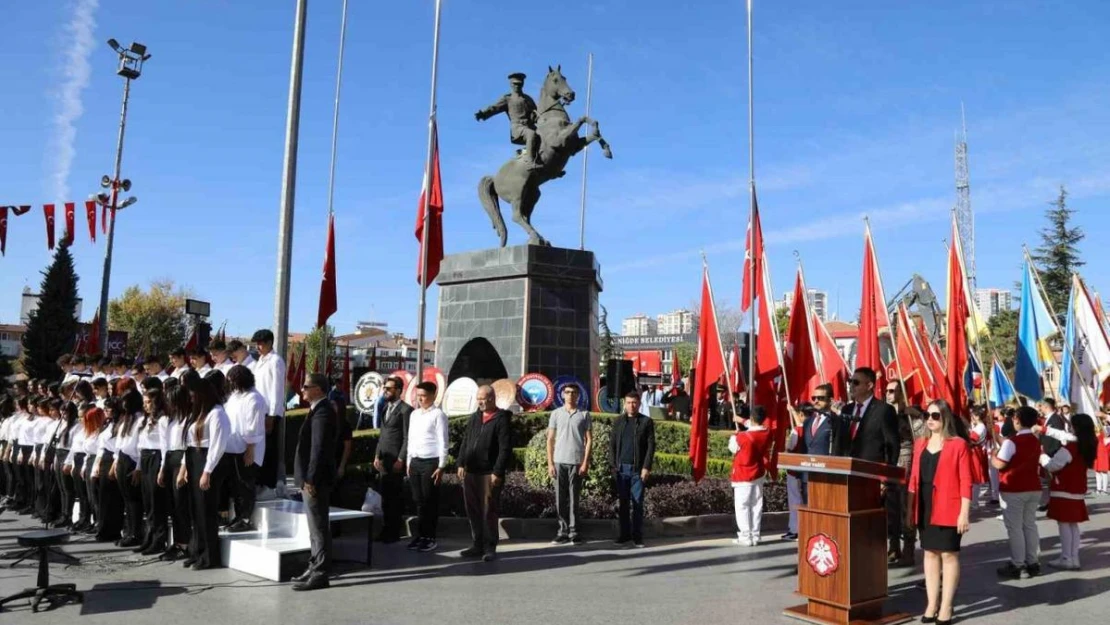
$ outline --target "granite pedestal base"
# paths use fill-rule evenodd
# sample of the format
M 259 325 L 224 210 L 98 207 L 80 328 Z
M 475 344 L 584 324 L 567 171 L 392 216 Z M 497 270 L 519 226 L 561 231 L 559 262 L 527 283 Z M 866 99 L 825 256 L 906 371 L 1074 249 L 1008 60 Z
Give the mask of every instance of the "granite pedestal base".
M 449 381 L 462 377 L 470 377 L 482 383 L 504 378 L 515 380 L 527 373 L 539 372 L 552 379 L 565 375 L 574 376 L 589 388 L 596 385 L 599 357 L 598 320 L 598 295 L 602 288 L 599 268 L 592 252 L 560 248 L 524 245 L 450 255 L 443 260 L 437 282 L 440 286 L 437 329 L 436 366 L 445 372 Z

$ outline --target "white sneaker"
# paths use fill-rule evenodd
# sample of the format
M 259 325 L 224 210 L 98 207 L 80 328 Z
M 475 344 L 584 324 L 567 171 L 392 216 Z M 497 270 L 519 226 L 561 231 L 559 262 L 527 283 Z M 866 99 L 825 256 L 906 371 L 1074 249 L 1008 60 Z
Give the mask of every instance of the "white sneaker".
M 757 537 L 755 537 L 750 540 L 749 546 L 753 547 L 757 547 L 759 545 L 760 539 Z
M 1070 561 L 1066 559 L 1061 557 L 1051 561 L 1047 563 L 1047 566 L 1057 569 L 1064 570 L 1068 570 L 1072 567 Z

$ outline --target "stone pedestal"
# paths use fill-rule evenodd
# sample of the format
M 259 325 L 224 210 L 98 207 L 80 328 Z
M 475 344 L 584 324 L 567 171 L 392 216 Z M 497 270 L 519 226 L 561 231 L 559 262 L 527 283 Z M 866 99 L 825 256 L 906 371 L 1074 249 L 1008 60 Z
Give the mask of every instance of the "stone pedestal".
M 599 357 L 598 320 L 598 294 L 603 289 L 599 268 L 592 252 L 559 248 L 524 245 L 450 255 L 443 260 L 437 282 L 440 287 L 436 337 L 436 366 L 444 371 L 450 382 L 459 377 L 472 377 L 481 383 L 507 377 L 515 381 L 524 374 L 538 372 L 552 379 L 564 375 L 574 376 L 589 388 L 596 386 Z

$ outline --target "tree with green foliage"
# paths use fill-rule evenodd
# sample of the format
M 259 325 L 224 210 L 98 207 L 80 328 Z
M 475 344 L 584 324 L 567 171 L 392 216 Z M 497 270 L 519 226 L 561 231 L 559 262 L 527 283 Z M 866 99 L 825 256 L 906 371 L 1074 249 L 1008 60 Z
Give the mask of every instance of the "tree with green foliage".
M 1066 205 L 1067 190 L 1062 184 L 1057 199 L 1050 203 L 1045 215 L 1048 221 L 1048 226 L 1040 231 L 1041 244 L 1032 255 L 1048 300 L 1054 311 L 1060 318 L 1061 328 L 1064 324 L 1062 316 L 1066 314 L 1071 288 L 1072 275 L 1085 265 L 1080 255 L 1078 244 L 1086 237 L 1081 227 L 1072 225 L 1071 221 L 1075 210 Z
M 62 373 L 56 362 L 60 356 L 73 351 L 79 323 L 77 317 L 77 291 L 78 281 L 68 243 L 64 241 L 57 247 L 52 264 L 43 274 L 37 309 L 30 313 L 26 331 L 23 336 L 23 369 L 29 378 L 54 380 L 60 378 Z
M 775 312 L 775 322 L 780 338 L 785 338 L 789 326 L 790 314 L 790 309 L 786 307 L 780 307 Z
M 984 371 L 989 371 L 992 359 L 997 358 L 1012 380 L 1016 357 L 1016 345 L 1018 329 L 1019 315 L 1017 310 L 1012 309 L 1001 311 L 991 317 L 987 324 L 989 335 L 982 339 L 979 356 L 983 360 L 982 364 Z
M 607 322 L 607 309 L 601 305 L 600 332 L 600 343 L 601 361 L 603 364 L 612 359 L 618 359 L 623 357 L 623 350 L 615 341 L 611 331 Z
M 677 355 L 680 367 L 685 377 L 689 375 L 693 368 L 694 359 L 696 350 L 696 343 L 684 342 L 676 344 L 672 348 Z
M 190 290 L 176 286 L 172 279 L 154 281 L 146 292 L 137 285 L 129 286 L 121 296 L 109 302 L 109 318 L 110 330 L 128 331 L 128 346 L 131 356 L 158 354 L 163 355 L 176 348 L 183 346 L 187 338 L 188 320 L 185 311 L 185 300 L 193 295 Z
M 325 373 L 328 361 L 321 358 L 321 353 L 326 354 L 327 359 L 334 359 L 335 345 L 334 341 L 335 331 L 333 327 L 329 325 L 322 328 L 318 327 L 306 336 L 305 343 L 307 350 L 306 361 L 307 373 Z M 333 362 L 333 372 L 337 371 Z
M 8 357 L 0 355 L 0 398 L 7 390 L 9 385 L 8 378 L 13 375 L 13 368 Z

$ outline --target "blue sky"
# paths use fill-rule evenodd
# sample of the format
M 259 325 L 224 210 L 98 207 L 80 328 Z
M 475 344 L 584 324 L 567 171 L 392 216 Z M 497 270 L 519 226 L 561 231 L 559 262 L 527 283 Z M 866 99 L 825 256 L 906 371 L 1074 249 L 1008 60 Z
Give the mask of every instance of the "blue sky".
M 1108 290 L 1110 215 L 1110 53 L 1099 35 L 1110 31 L 1110 6 L 1104 3 L 994 2 L 888 3 L 865 1 L 775 3 L 756 1 L 756 143 L 757 181 L 775 287 L 779 295 L 792 287 L 794 249 L 805 259 L 808 285 L 827 290 L 846 318 L 858 309 L 864 214 L 870 215 L 888 296 L 918 271 L 942 291 L 949 212 L 954 200 L 953 142 L 962 100 L 968 110 L 972 203 L 977 211 L 979 286 L 1009 287 L 1019 276 L 1022 242 L 1036 243 L 1045 204 L 1065 182 L 1088 238 L 1083 245 L 1088 283 Z M 3 205 L 83 200 L 111 168 L 122 83 L 106 39 L 144 42 L 154 56 L 133 89 L 123 171 L 141 202 L 119 215 L 111 293 L 168 276 L 212 303 L 214 322 L 241 334 L 272 323 L 281 164 L 294 3 L 290 0 L 151 2 L 48 0 L 6 6 L 0 120 Z M 598 253 L 606 288 L 601 298 L 614 318 L 689 305 L 698 293 L 700 249 L 707 251 L 718 300 L 738 301 L 747 205 L 745 22 L 743 1 L 575 0 L 553 3 L 444 0 L 439 107 L 447 253 L 483 248 L 497 242 L 476 197 L 476 183 L 511 155 L 504 117 L 478 124 L 471 115 L 506 91 L 506 74 L 522 70 L 535 97 L 546 66 L 558 63 L 580 95 L 570 114 L 583 114 L 588 51 L 595 54 L 593 113 L 614 149 L 614 161 L 591 157 L 586 245 Z M 344 333 L 359 319 L 387 320 L 394 329 L 414 332 L 418 298 L 412 230 L 424 159 L 433 0 L 376 3 L 351 0 L 336 188 L 339 311 L 331 320 Z M 295 226 L 291 329 L 306 330 L 314 322 L 326 227 L 326 188 L 340 1 L 310 1 Z M 47 262 L 41 208 L 10 221 L 7 256 L 0 260 L 0 322 L 16 321 L 21 287 L 37 285 Z M 580 161 L 574 160 L 565 178 L 547 184 L 534 223 L 555 244 L 577 246 Z M 104 240 L 91 246 L 79 212 L 75 256 L 89 318 L 99 294 Z M 93 7 L 87 86 L 81 89 L 82 46 L 71 25 L 77 4 Z M 59 116 L 72 121 L 72 144 L 59 129 Z M 511 242 L 525 238 L 510 224 Z

